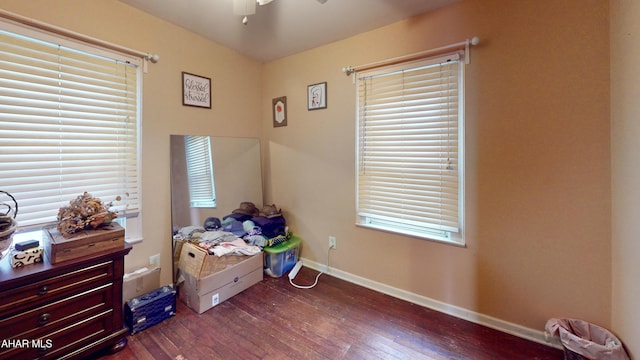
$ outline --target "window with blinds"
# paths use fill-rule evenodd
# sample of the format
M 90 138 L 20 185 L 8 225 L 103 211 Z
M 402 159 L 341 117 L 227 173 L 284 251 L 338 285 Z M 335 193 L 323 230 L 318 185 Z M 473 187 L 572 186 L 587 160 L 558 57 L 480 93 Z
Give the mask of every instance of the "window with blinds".
M 464 244 L 462 233 L 463 199 L 463 123 L 461 105 L 463 101 L 463 65 L 461 60 L 462 52 L 378 69 L 357 74 L 358 105 L 357 110 L 357 221 L 358 225 L 414 236 L 458 244 Z
M 212 157 L 210 140 L 210 136 L 185 136 L 185 148 L 187 172 L 189 186 L 190 200 L 191 207 L 216 207 L 216 200 Z
M 139 214 L 141 209 L 140 198 L 138 155 L 139 151 L 139 92 L 141 75 L 137 65 L 139 59 L 134 59 L 102 49 L 72 44 L 66 39 L 55 40 L 54 35 L 32 31 L 35 37 L 4 30 L 7 24 L 1 24 L 0 35 L 0 171 L 0 189 L 12 193 L 19 205 L 18 222 L 21 227 L 41 226 L 57 222 L 58 209 L 85 192 L 99 198 L 105 203 L 111 202 L 121 221 L 127 228 L 127 237 L 140 237 Z

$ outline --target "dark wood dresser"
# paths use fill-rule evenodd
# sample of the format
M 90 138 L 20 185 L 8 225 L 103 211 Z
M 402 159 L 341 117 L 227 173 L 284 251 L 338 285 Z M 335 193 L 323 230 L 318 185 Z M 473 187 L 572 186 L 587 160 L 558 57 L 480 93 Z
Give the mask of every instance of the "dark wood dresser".
M 127 345 L 127 330 L 123 321 L 122 280 L 124 273 L 124 258 L 131 249 L 130 244 L 121 249 L 111 250 L 53 265 L 45 258 L 43 262 L 13 269 L 8 255 L 0 261 L 0 359 L 79 359 L 101 350 L 116 351 Z

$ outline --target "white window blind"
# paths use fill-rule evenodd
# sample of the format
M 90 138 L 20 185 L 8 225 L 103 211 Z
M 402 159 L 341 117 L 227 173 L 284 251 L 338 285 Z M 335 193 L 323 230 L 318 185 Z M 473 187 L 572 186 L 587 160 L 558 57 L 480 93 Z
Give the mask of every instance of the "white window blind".
M 19 204 L 18 222 L 20 226 L 33 226 L 55 222 L 59 208 L 85 191 L 107 203 L 111 201 L 120 218 L 136 216 L 140 210 L 139 174 L 138 170 L 139 108 L 138 101 L 140 72 L 137 66 L 123 56 L 106 57 L 104 50 L 92 52 L 49 41 L 52 35 L 46 35 L 47 41 L 0 30 L 0 174 L 0 189 L 11 193 Z
M 449 55 L 384 68 L 358 74 L 358 140 L 357 221 L 359 225 L 421 237 L 462 244 L 462 129 L 462 65 L 459 52 Z
M 210 136 L 185 136 L 185 148 L 191 207 L 216 207 L 216 201 L 212 156 L 211 151 Z

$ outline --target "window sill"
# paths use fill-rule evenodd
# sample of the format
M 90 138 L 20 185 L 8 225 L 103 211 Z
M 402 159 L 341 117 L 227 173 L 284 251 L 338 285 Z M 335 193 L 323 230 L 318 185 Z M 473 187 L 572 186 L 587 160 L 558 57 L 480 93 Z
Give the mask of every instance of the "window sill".
M 141 236 L 140 238 L 126 239 L 125 238 L 125 243 L 130 244 L 128 245 L 133 245 L 137 244 L 142 243 L 144 239 Z
M 394 230 L 382 227 L 374 226 L 373 225 L 356 223 L 355 225 L 358 227 L 374 230 L 381 231 L 397 235 L 404 236 L 412 237 L 417 239 L 424 240 L 459 247 L 466 248 L 466 244 L 464 242 L 450 241 L 440 239 L 432 238 L 422 235 L 414 233 L 407 232 L 403 232 L 399 230 Z

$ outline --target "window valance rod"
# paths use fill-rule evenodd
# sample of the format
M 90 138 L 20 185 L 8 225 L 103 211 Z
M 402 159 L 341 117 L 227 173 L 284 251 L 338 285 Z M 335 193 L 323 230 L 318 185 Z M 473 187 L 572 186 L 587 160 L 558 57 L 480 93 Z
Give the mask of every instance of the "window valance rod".
M 466 39 L 465 41 L 448 45 L 441 47 L 407 55 L 373 63 L 356 66 L 347 66 L 342 68 L 342 72 L 348 76 L 354 73 L 379 68 L 385 66 L 393 65 L 422 59 L 427 57 L 434 56 L 457 50 L 465 49 L 467 54 L 470 45 L 477 45 L 480 39 L 476 36 L 471 39 Z M 465 63 L 468 64 L 469 55 L 465 56 Z
M 155 54 L 147 53 L 135 50 L 111 43 L 69 30 L 26 17 L 1 9 L 0 10 L 0 18 L 41 30 L 49 32 L 75 40 L 81 41 L 93 45 L 98 46 L 125 54 L 141 58 L 152 63 L 157 63 L 159 60 L 159 55 Z

